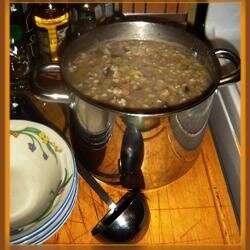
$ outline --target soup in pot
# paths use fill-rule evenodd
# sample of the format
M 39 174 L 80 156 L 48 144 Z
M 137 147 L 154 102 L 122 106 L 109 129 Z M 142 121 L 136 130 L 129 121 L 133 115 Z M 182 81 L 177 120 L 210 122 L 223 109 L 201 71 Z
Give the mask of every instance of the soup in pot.
M 86 96 L 100 102 L 109 104 L 121 107 L 145 109 L 150 108 L 158 108 L 178 105 L 189 101 L 201 95 L 207 90 L 211 83 L 210 75 L 205 66 L 201 64 L 195 56 L 185 48 L 175 44 L 171 43 L 156 41 L 125 40 L 121 41 L 105 41 L 94 46 L 87 51 L 79 53 L 69 62 L 67 70 L 69 75 L 74 83 L 73 87 Z

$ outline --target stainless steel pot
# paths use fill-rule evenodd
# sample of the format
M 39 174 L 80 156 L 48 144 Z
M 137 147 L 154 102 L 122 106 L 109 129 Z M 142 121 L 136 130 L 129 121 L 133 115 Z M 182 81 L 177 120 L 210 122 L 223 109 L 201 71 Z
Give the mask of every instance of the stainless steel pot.
M 60 71 L 66 84 L 67 88 L 60 92 L 59 90 L 50 92 L 42 86 L 35 73 L 32 89 L 34 93 L 41 100 L 68 103 L 70 108 L 71 139 L 76 154 L 83 166 L 91 171 L 95 176 L 104 181 L 130 188 L 141 188 L 150 189 L 163 186 L 180 177 L 191 168 L 198 156 L 201 143 L 207 124 L 214 94 L 219 86 L 238 81 L 240 77 L 240 60 L 237 55 L 227 49 L 213 49 L 192 35 L 181 29 L 172 26 L 146 22 L 123 22 L 102 26 L 81 36 L 69 45 L 65 52 L 61 65 L 51 65 L 43 66 L 41 70 L 48 72 L 53 71 Z M 190 49 L 207 68 L 213 81 L 209 88 L 202 96 L 180 106 L 151 109 L 132 109 L 117 107 L 95 101 L 80 93 L 75 86 L 67 73 L 67 66 L 69 61 L 75 53 L 87 50 L 92 44 L 97 44 L 102 40 L 126 39 L 163 40 L 179 43 Z M 235 70 L 224 76 L 221 72 L 221 66 L 218 58 L 227 58 L 234 66 Z

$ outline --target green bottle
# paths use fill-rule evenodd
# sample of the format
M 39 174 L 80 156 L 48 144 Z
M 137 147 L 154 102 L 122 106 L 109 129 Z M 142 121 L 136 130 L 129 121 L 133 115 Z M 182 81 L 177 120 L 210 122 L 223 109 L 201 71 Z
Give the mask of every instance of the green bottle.
M 30 76 L 31 70 L 31 57 L 30 52 L 27 46 L 27 42 L 25 34 L 25 17 L 23 9 L 22 4 L 11 4 L 10 7 L 10 78 L 13 89 L 20 88 L 24 88 L 28 81 Z
M 19 43 L 22 39 L 24 35 L 25 29 L 25 20 L 23 8 L 22 4 L 11 4 L 10 7 L 10 34 L 12 39 L 14 39 L 15 43 Z

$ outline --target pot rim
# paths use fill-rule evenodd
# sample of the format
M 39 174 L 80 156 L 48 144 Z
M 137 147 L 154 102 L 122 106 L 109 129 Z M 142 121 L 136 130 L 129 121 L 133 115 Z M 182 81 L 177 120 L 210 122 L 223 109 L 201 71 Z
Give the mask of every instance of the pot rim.
M 221 74 L 221 70 L 219 61 L 213 50 L 213 48 L 207 45 L 208 41 L 204 42 L 191 33 L 172 24 L 173 23 L 165 24 L 161 24 L 156 22 L 142 21 L 125 21 L 102 25 L 82 35 L 74 41 L 65 49 L 64 56 L 61 63 L 61 70 L 62 76 L 65 81 L 66 85 L 71 92 L 76 96 L 86 102 L 99 108 L 103 110 L 121 115 L 127 115 L 147 117 L 158 116 L 163 116 L 169 114 L 180 112 L 194 107 L 194 106 L 198 105 L 204 101 L 214 93 L 219 85 Z M 123 25 L 132 25 L 139 22 L 144 23 L 151 25 L 155 25 L 160 27 L 164 29 L 172 29 L 177 32 L 181 33 L 194 41 L 194 43 L 199 45 L 203 47 L 206 51 L 206 55 L 210 57 L 212 61 L 215 68 L 214 70 L 216 74 L 212 75 L 210 71 L 209 73 L 212 80 L 210 85 L 203 94 L 195 98 L 188 102 L 173 106 L 156 108 L 140 108 L 142 109 L 135 108 L 121 107 L 99 101 L 93 99 L 87 96 L 80 92 L 77 88 L 73 87 L 66 73 L 67 63 L 71 56 L 71 51 L 78 43 L 94 33 L 97 33 L 108 26 L 112 30 L 112 26 Z M 187 49 L 191 50 L 190 48 L 186 47 Z

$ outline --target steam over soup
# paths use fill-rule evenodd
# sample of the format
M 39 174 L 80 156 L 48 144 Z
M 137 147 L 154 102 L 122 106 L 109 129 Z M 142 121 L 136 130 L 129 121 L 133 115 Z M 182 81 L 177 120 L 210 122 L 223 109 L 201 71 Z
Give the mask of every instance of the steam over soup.
M 211 83 L 210 75 L 205 67 L 189 52 L 183 47 L 170 43 L 155 41 L 125 40 L 121 41 L 105 41 L 83 53 L 79 53 L 75 57 L 68 65 L 68 73 L 71 78 L 75 88 L 83 94 L 95 100 L 121 107 L 136 108 L 156 108 L 173 106 L 187 102 L 194 98 L 199 96 L 208 88 Z

